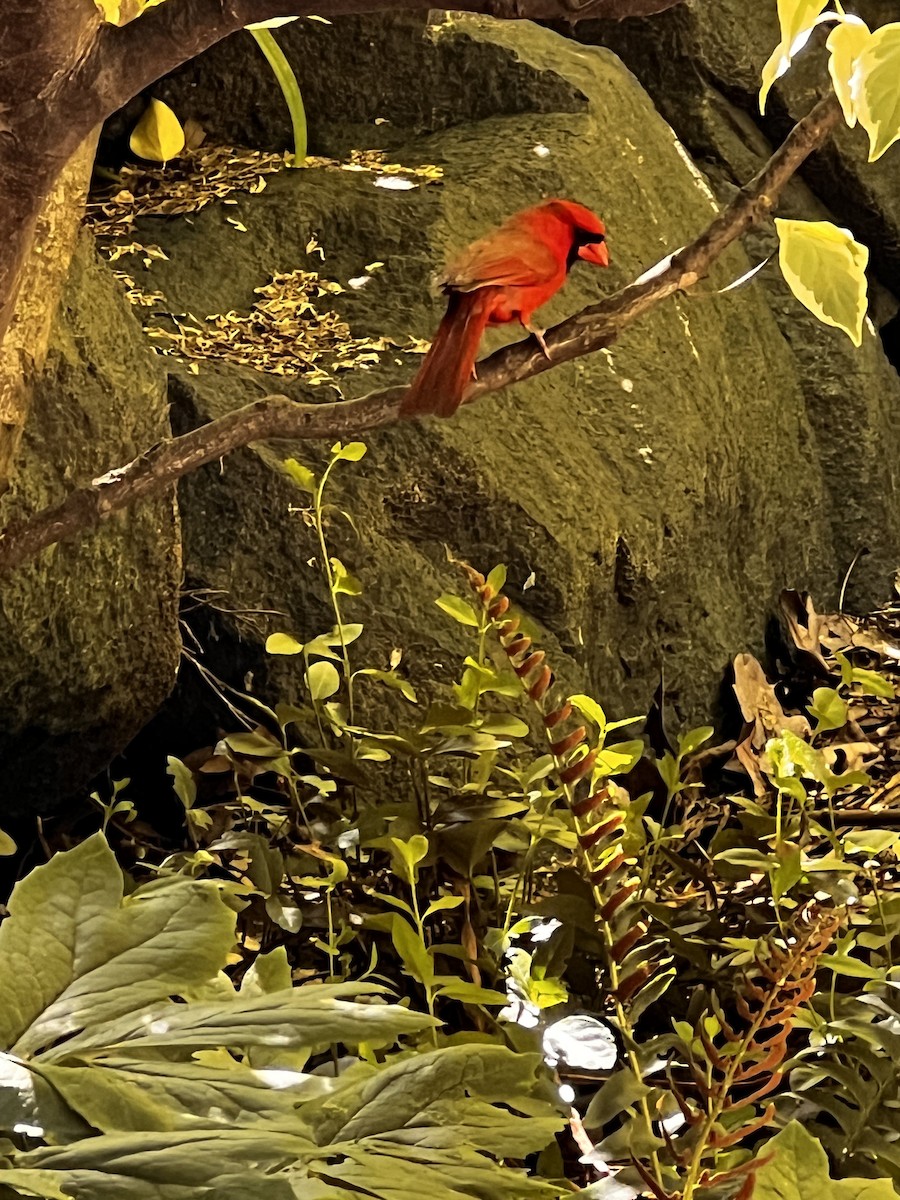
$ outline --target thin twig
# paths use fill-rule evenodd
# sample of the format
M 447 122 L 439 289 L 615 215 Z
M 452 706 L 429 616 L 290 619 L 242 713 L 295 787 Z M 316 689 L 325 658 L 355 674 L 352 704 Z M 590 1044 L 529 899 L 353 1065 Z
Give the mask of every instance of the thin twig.
M 354 400 L 319 404 L 301 404 L 279 394 L 268 396 L 179 437 L 160 442 L 133 461 L 72 492 L 63 502 L 10 525 L 0 536 L 0 573 L 29 561 L 47 547 L 87 531 L 135 502 L 164 494 L 178 478 L 251 443 L 272 440 L 320 440 L 352 436 L 398 422 L 404 387 L 395 387 Z M 698 238 L 632 284 L 556 326 L 546 334 L 547 356 L 529 339 L 495 352 L 478 365 L 478 378 L 467 391 L 467 402 L 530 378 L 560 364 L 607 347 L 638 318 L 666 298 L 697 283 L 729 245 L 770 212 L 782 188 L 810 154 L 823 143 L 842 115 L 839 103 L 833 95 L 819 102 L 795 127 L 767 164 Z

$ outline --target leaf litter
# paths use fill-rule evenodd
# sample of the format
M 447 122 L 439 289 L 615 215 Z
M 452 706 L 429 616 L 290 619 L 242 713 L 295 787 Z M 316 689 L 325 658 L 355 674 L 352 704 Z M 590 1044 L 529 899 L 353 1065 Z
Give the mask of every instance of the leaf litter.
M 327 305 L 327 298 L 345 293 L 345 287 L 313 270 L 295 270 L 277 274 L 254 292 L 260 297 L 248 312 L 232 311 L 200 317 L 169 312 L 163 292 L 143 288 L 123 265 L 114 269 L 131 304 L 141 312 L 142 326 L 157 352 L 189 362 L 194 374 L 204 359 L 252 366 L 281 377 L 303 376 L 308 384 L 334 383 L 334 374 L 376 367 L 385 353 L 423 354 L 429 343 L 411 336 L 402 343 L 383 336 L 355 337 L 347 320 Z M 234 193 L 257 195 L 267 187 L 267 178 L 291 166 L 293 156 L 232 147 L 206 145 L 189 150 L 167 166 L 125 165 L 116 178 L 123 186 L 113 194 L 94 194 L 87 207 L 86 221 L 111 265 L 132 257 L 140 258 L 145 268 L 168 257 L 159 246 L 139 241 L 136 222 L 149 217 L 169 217 L 194 215 L 213 203 L 235 204 Z M 382 151 L 354 150 L 345 161 L 309 156 L 300 169 L 369 173 L 375 182 L 404 188 L 441 182 L 442 168 L 432 165 L 409 167 L 387 162 Z M 307 254 L 326 257 L 314 236 L 307 246 Z M 226 217 L 238 234 L 248 232 L 242 221 Z M 358 289 L 359 279 L 348 281 L 351 291 Z M 384 265 L 375 262 L 366 268 L 367 273 Z

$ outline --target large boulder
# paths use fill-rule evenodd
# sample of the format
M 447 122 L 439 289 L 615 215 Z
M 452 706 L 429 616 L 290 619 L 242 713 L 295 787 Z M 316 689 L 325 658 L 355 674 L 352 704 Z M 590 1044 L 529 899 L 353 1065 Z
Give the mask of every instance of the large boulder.
M 793 299 L 774 262 L 758 279 L 785 338 L 790 342 L 811 422 L 817 432 L 832 520 L 835 555 L 832 567 L 834 580 L 849 572 L 846 603 L 864 609 L 880 603 L 900 557 L 900 521 L 893 464 L 900 449 L 900 364 L 896 294 L 900 287 L 900 153 L 889 154 L 877 164 L 867 163 L 867 140 L 861 129 L 841 129 L 785 192 L 777 213 L 795 219 L 832 220 L 849 227 L 871 247 L 870 312 L 882 338 L 867 337 L 858 351 L 843 334 L 819 323 Z M 819 31 L 772 93 L 764 119 L 758 112 L 759 73 L 779 37 L 775 5 L 765 5 L 749 22 L 741 0 L 724 0 L 715 6 L 688 0 L 653 21 L 585 22 L 575 28 L 579 40 L 611 46 L 635 72 L 724 203 L 764 165 L 779 138 L 829 89 L 823 31 Z M 752 260 L 759 262 L 778 251 L 773 222 L 769 222 L 743 239 Z M 880 0 L 869 0 L 862 12 L 874 27 L 888 16 Z
M 333 548 L 365 581 L 365 594 L 346 608 L 368 625 L 363 660 L 384 667 L 394 646 L 404 650 L 406 668 L 420 684 L 442 679 L 464 643 L 432 603 L 438 592 L 458 585 L 446 551 L 484 567 L 508 562 L 512 596 L 544 630 L 557 664 L 621 708 L 647 706 L 664 663 L 666 688 L 679 720 L 706 714 L 723 671 L 737 647 L 760 647 L 766 616 L 784 585 L 810 587 L 827 603 L 835 598 L 844 564 L 834 550 L 845 520 L 844 504 L 831 490 L 828 428 L 811 420 L 801 365 L 759 287 L 723 296 L 679 297 L 658 308 L 611 349 L 479 402 L 453 420 L 395 427 L 366 438 L 371 453 L 336 480 L 336 499 L 355 519 L 356 531 L 338 517 L 332 523 Z M 436 28 L 406 17 L 379 22 L 367 40 L 359 23 L 292 26 L 304 55 L 288 40 L 324 150 L 345 142 L 348 128 L 390 131 L 392 161 L 442 166 L 444 183 L 398 192 L 374 187 L 371 175 L 317 169 L 281 173 L 259 194 L 205 209 L 189 223 L 148 221 L 138 230 L 143 241 L 161 244 L 169 260 L 154 262 L 145 286 L 164 292 L 170 310 L 198 315 L 251 307 L 255 289 L 277 273 L 305 267 L 344 283 L 374 259 L 386 263 L 367 286 L 334 299 L 356 335 L 403 337 L 432 333 L 442 306 L 429 290 L 429 275 L 449 254 L 515 210 L 549 195 L 572 196 L 598 209 L 608 221 L 613 265 L 607 273 L 580 267 L 545 316 L 550 323 L 631 279 L 708 224 L 718 208 L 713 195 L 634 76 L 607 50 L 579 48 L 556 34 L 527 24 L 461 17 Z M 278 461 L 291 453 L 314 468 L 324 460 L 322 446 L 253 447 L 184 481 L 181 491 L 187 573 L 194 586 L 216 592 L 218 608 L 284 614 L 242 626 L 241 670 L 265 696 L 287 687 L 297 670 L 266 662 L 259 646 L 265 630 L 284 627 L 304 639 L 330 623 L 317 564 L 318 548 Z M 172 387 L 178 422 L 194 424 L 282 386 L 242 368 L 201 364 L 198 375 L 179 368 Z M 238 62 L 251 72 L 255 47 L 244 38 L 196 65 L 192 88 L 165 94 L 204 122 L 233 109 L 210 85 Z M 384 356 L 380 366 L 345 383 L 348 396 L 412 375 L 411 358 Z M 750 266 L 737 247 L 726 255 L 702 290 L 710 294 Z M 329 99 L 316 114 L 317 63 L 340 62 L 348 74 L 328 74 Z M 306 249 L 313 233 L 325 251 L 324 263 Z M 877 449 L 856 449 L 873 473 Z M 256 638 L 257 671 L 245 649 Z M 323 397 L 294 383 L 291 394 Z M 335 116 L 335 145 L 329 143 L 327 121 Z M 880 536 L 896 546 L 894 525 Z
M 0 656 L 4 680 L 0 693 L 0 756 L 3 760 L 0 820 L 29 811 L 59 811 L 62 800 L 84 786 L 142 727 L 172 688 L 179 659 L 178 603 L 181 569 L 177 517 L 172 499 L 163 499 L 135 508 L 79 541 L 64 544 L 0 579 Z M 149 349 L 120 287 L 96 257 L 90 238 L 83 236 L 76 251 L 45 367 L 36 385 L 32 409 L 11 490 L 1 501 L 0 524 L 61 500 L 72 486 L 130 458 L 168 433 L 165 374 Z

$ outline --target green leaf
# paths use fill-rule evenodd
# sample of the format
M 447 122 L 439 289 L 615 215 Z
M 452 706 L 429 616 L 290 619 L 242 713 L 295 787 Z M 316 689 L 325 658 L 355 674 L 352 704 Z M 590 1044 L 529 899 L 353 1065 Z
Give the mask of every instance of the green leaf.
M 846 724 L 849 706 L 834 688 L 818 687 L 813 693 L 813 702 L 809 707 L 809 712 L 816 720 L 816 733 L 842 728 Z
M 591 697 L 584 694 L 575 694 L 568 697 L 568 702 L 572 704 L 579 712 L 597 725 L 602 735 L 607 727 L 607 718 L 602 706 Z
M 487 585 L 492 588 L 495 593 L 501 593 L 507 581 L 507 569 L 505 565 L 499 564 L 492 569 L 489 573 L 486 580 Z
M 689 731 L 679 738 L 678 749 L 679 757 L 684 757 L 694 753 L 711 738 L 714 732 L 714 726 L 700 726 Z
M 853 78 L 855 110 L 860 123 L 867 131 L 870 141 L 869 161 L 873 162 L 880 158 L 900 136 L 900 22 L 881 26 L 872 34 L 856 59 Z
M 482 732 L 497 736 L 526 737 L 530 731 L 526 722 L 510 714 L 500 713 L 488 713 L 481 721 L 479 727 Z
M 762 1164 L 755 1174 L 754 1200 L 864 1200 L 896 1200 L 896 1193 L 890 1180 L 861 1178 L 830 1180 L 827 1155 L 822 1145 L 798 1121 L 791 1121 L 783 1130 L 763 1144 L 758 1152 Z
M 464 980 L 454 980 L 453 982 L 442 985 L 436 994 L 443 997 L 465 1003 L 480 1005 L 495 1005 L 504 1006 L 509 1003 L 510 997 L 504 993 L 491 989 L 486 988 Z
M 394 914 L 391 929 L 392 941 L 407 971 L 417 980 L 425 986 L 430 986 L 434 976 L 434 962 L 418 933 L 404 917 Z
M 776 856 L 777 862 L 770 871 L 773 900 L 777 906 L 783 896 L 788 893 L 803 876 L 802 855 L 800 847 L 793 843 L 784 842 L 776 848 Z
M 768 95 L 774 83 L 789 70 L 792 59 L 804 46 L 812 29 L 817 23 L 829 0 L 778 0 L 778 12 L 781 35 L 780 42 L 763 68 L 759 101 L 760 112 L 764 112 Z
M 472 605 L 453 594 L 443 594 L 434 602 L 438 607 L 452 617 L 458 622 L 464 625 L 475 627 L 479 627 L 479 620 Z
M 413 686 L 394 671 L 386 671 L 369 668 L 365 668 L 355 672 L 354 677 L 361 676 L 371 678 L 394 690 L 399 691 L 410 703 L 415 703 L 417 699 Z
M 138 157 L 155 162 L 165 162 L 174 158 L 181 153 L 185 145 L 185 135 L 178 119 L 170 107 L 160 100 L 153 98 L 132 132 L 129 143 L 131 149 Z
M 869 255 L 868 249 L 853 239 L 852 233 L 829 222 L 810 222 L 776 218 L 775 223 L 779 238 L 779 260 L 784 277 L 795 297 L 819 319 L 825 323 L 843 330 L 857 347 L 861 345 L 864 320 L 867 308 L 867 282 L 865 273 Z
M 307 673 L 310 695 L 313 702 L 319 702 L 327 699 L 337 693 L 340 687 L 340 677 L 337 670 L 331 662 L 325 661 L 319 661 L 309 665 Z
M 243 978 L 240 989 L 240 994 L 250 996 L 268 994 L 292 988 L 291 970 L 284 945 L 271 951 L 258 954 Z
M 612 1074 L 605 1082 L 591 1100 L 583 1118 L 586 1127 L 592 1129 L 600 1128 L 617 1116 L 630 1109 L 642 1099 L 650 1094 L 652 1089 L 635 1077 L 634 1071 L 623 1069 Z
M 193 772 L 179 759 L 173 756 L 167 756 L 167 772 L 173 779 L 173 789 L 186 810 L 190 810 L 195 802 L 197 794 L 197 787 Z
M 333 576 L 332 589 L 334 593 L 354 596 L 362 594 L 362 585 L 356 577 L 349 573 L 341 560 L 335 557 L 330 558 Z
M 21 1196 L 43 1198 L 43 1200 L 70 1200 L 72 1193 L 61 1191 L 59 1176 L 51 1171 L 23 1168 L 14 1168 L 10 1170 L 4 1170 L 2 1176 L 2 1187 L 11 1189 Z
M 0 828 L 0 857 L 10 856 L 16 853 L 17 849 L 17 845 L 12 837 Z
M 848 127 L 853 128 L 857 121 L 853 83 L 856 70 L 856 60 L 867 44 L 871 35 L 865 23 L 856 15 L 846 14 L 830 33 L 826 45 L 829 52 L 829 72 Z
M 418 877 L 418 864 L 427 856 L 429 849 L 428 839 L 424 835 L 416 834 L 405 841 L 395 837 L 390 838 L 395 850 L 395 857 L 402 864 L 400 873 L 407 883 L 414 885 Z
M 0 1044 L 23 1058 L 46 1049 L 62 1038 L 144 1009 L 147 1004 L 183 992 L 210 979 L 224 966 L 234 941 L 234 914 L 226 907 L 214 883 L 182 877 L 161 878 L 138 889 L 125 899 L 123 875 L 102 835 L 96 834 L 69 852 L 59 853 L 16 885 L 9 902 L 9 916 L 0 926 Z
M 270 735 L 266 732 L 256 730 L 243 733 L 230 734 L 223 740 L 230 751 L 236 755 L 268 759 L 278 758 L 285 754 L 284 747 Z
M 423 920 L 440 911 L 444 911 L 454 909 L 464 903 L 464 896 L 443 896 L 431 902 L 423 915 Z
M 291 458 L 283 463 L 286 472 L 294 483 L 302 490 L 313 495 L 317 488 L 317 478 L 313 472 L 295 459 Z
M 373 985 L 354 983 L 298 987 L 251 997 L 236 995 L 234 999 L 205 1003 L 180 1004 L 168 1003 L 141 1010 L 67 1043 L 52 1055 L 54 1060 L 95 1047 L 143 1057 L 148 1050 L 200 1049 L 226 1047 L 267 1046 L 315 1051 L 336 1042 L 382 1045 L 394 1042 L 401 1034 L 418 1032 L 434 1025 L 429 1016 L 396 1005 L 356 1002 L 357 997 L 381 997 L 386 989 Z
M 336 460 L 341 460 L 355 462 L 360 461 L 367 451 L 366 445 L 361 442 L 355 441 L 344 445 L 339 442 L 335 443 L 331 449 L 332 457 Z
M 275 655 L 294 655 L 302 653 L 304 645 L 288 634 L 277 632 L 268 637 L 265 644 L 266 653 Z
M 602 777 L 628 773 L 642 757 L 645 746 L 641 740 L 636 739 L 606 747 L 600 751 L 595 762 L 594 774 Z

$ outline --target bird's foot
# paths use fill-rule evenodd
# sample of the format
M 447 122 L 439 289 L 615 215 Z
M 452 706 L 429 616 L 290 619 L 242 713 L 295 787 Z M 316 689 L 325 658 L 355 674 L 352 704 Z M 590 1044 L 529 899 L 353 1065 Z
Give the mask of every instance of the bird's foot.
M 535 339 L 540 347 L 543 354 L 548 360 L 552 359 L 546 342 L 543 330 L 526 324 L 525 327 Z

